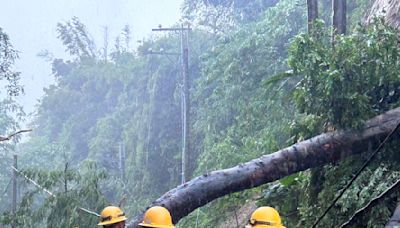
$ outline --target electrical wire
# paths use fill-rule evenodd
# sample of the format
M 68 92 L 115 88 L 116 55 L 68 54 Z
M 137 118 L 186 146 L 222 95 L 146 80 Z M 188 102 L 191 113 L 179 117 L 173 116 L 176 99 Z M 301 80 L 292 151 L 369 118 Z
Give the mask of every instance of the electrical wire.
M 38 188 L 40 189 L 49 195 L 54 198 L 56 198 L 56 195 L 51 192 L 47 189 L 40 185 L 35 181 L 28 177 L 19 170 L 17 169 L 13 166 L 10 167 L 20 175 L 30 182 Z M 97 213 L 81 207 L 78 207 L 78 209 L 83 211 L 91 215 L 93 215 L 97 217 L 99 217 L 101 216 Z M 80 201 L 74 198 L 72 199 L 78 203 L 80 203 Z M 10 184 L 12 179 L 11 179 L 9 184 Z M 7 190 L 8 186 L 6 189 Z
M 346 188 L 343 188 L 338 196 L 334 199 L 330 205 L 324 212 L 316 221 L 313 225 L 312 228 L 315 228 L 319 223 L 326 215 L 329 211 L 336 203 L 341 197 L 348 188 L 353 184 L 355 180 L 361 173 L 369 164 L 374 158 L 376 155 L 383 147 L 387 142 L 392 135 L 397 131 L 400 126 L 400 122 L 398 122 L 396 126 L 387 136 L 384 140 L 378 147 L 370 156 L 360 169 L 358 171 L 356 174 L 345 187 Z
M 40 185 L 35 181 L 28 177 L 23 173 L 13 166 L 11 166 L 12 169 L 18 173 L 27 180 L 40 189 L 49 195 L 55 198 L 56 198 L 55 194 L 54 194 L 42 186 Z
M 10 180 L 4 190 L 0 199 L 0 203 L 7 192 L 12 181 L 12 178 L 10 178 Z

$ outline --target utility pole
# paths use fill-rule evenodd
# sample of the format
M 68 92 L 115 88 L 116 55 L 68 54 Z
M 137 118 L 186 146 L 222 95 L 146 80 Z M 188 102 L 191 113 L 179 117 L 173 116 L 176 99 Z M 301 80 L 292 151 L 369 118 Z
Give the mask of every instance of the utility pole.
M 190 100 L 189 87 L 189 66 L 188 62 L 189 50 L 188 40 L 189 32 L 192 28 L 182 26 L 179 28 L 164 28 L 160 27 L 152 30 L 153 31 L 176 31 L 180 32 L 181 38 L 181 54 L 180 52 L 183 77 L 182 100 L 182 150 L 181 175 L 181 182 L 182 184 L 186 182 L 188 156 L 189 154 L 190 145 L 189 134 L 190 136 L 189 127 Z M 167 54 L 177 54 L 175 53 L 164 53 Z
M 13 184 L 12 201 L 12 211 L 14 219 L 13 218 L 12 224 L 12 228 L 14 228 L 16 227 L 15 222 L 17 207 L 17 172 L 15 169 L 18 169 L 17 164 L 17 154 L 14 154 L 13 157 L 13 167 L 16 167 L 13 170 Z
M 120 177 L 123 182 L 125 182 L 125 159 L 126 155 L 125 151 L 125 147 L 123 142 L 120 142 L 119 145 L 119 163 Z
M 182 131 L 183 129 L 182 138 L 183 139 L 182 146 L 182 184 L 186 182 L 187 173 L 184 172 L 187 171 L 187 165 L 190 145 L 189 144 L 190 141 L 189 136 L 189 121 L 190 101 L 189 86 L 188 51 L 188 30 L 183 30 L 183 24 L 181 29 L 181 45 L 182 57 L 183 79 L 183 100 L 182 98 L 183 106 L 182 114 L 183 118 L 183 124 Z
M 104 38 L 103 49 L 103 55 L 104 55 L 103 57 L 105 62 L 107 62 L 108 54 L 108 40 L 109 36 L 108 27 L 106 26 L 102 29 L 104 29 L 104 35 L 103 33 Z

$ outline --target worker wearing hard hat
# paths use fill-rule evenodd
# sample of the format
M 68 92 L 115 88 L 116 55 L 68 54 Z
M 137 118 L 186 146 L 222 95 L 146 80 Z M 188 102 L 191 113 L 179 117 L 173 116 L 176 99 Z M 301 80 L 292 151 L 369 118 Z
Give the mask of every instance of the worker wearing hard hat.
M 270 207 L 259 207 L 253 212 L 249 221 L 249 225 L 245 227 L 252 228 L 286 228 L 281 224 L 281 219 L 279 214 L 274 208 Z
M 100 215 L 100 221 L 97 225 L 102 226 L 105 228 L 124 228 L 125 226 L 125 220 L 127 220 L 124 213 L 119 207 L 113 206 L 109 206 L 105 208 L 104 208 Z
M 143 222 L 139 224 L 140 227 L 144 227 L 163 228 L 174 228 L 174 226 L 172 222 L 172 218 L 170 213 L 166 208 L 159 206 L 156 206 L 149 208 L 146 212 L 143 219 Z

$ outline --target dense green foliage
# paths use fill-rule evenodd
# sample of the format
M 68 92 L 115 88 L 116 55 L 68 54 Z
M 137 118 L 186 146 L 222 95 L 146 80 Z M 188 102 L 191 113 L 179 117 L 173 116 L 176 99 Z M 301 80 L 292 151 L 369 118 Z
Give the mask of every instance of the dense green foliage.
M 0 92 L 0 129 L 1 135 L 5 135 L 18 127 L 18 122 L 23 118 L 24 114 L 21 108 L 15 101 L 15 97 L 23 93 L 23 88 L 20 84 L 20 72 L 17 72 L 14 68 L 14 64 L 18 57 L 18 51 L 14 49 L 14 48 L 8 36 L 0 26 L 0 83 L 3 88 Z
M 267 89 L 261 86 L 264 79 L 286 69 L 287 46 L 289 39 L 298 33 L 304 26 L 305 21 L 304 8 L 300 7 L 293 3 L 283 1 L 276 7 L 267 11 L 264 20 L 245 27 L 232 36 L 226 37 L 224 41 L 216 46 L 213 51 L 204 56 L 205 66 L 203 70 L 204 77 L 199 78 L 194 99 L 198 102 L 194 126 L 194 130 L 201 131 L 196 134 L 204 136 L 202 157 L 199 162 L 203 161 L 207 164 L 199 163 L 198 168 L 201 173 L 210 169 L 219 169 L 228 167 L 261 155 L 267 151 L 273 151 L 277 149 L 277 145 L 281 145 L 285 137 L 281 136 L 285 121 L 289 118 L 291 108 L 283 106 L 279 101 L 271 102 L 267 99 Z M 275 21 L 286 22 L 277 24 Z M 223 160 L 229 158 L 228 162 Z
M 15 98 L 23 92 L 23 88 L 20 84 L 20 73 L 15 70 L 14 65 L 15 62 L 18 58 L 18 51 L 15 50 L 6 32 L 0 27 L 0 83 L 2 88 L 0 91 L 0 134 L 2 137 L 15 132 L 19 126 L 19 121 L 23 120 L 24 114 L 20 106 L 16 103 Z M 11 182 L 10 175 L 11 171 L 8 165 L 12 164 L 12 152 L 15 148 L 15 142 L 18 142 L 19 138 L 18 134 L 12 141 L 8 140 L 0 142 L 0 165 L 2 168 L 0 171 L 0 187 L 1 191 L 0 200 L 0 211 L 10 210 L 10 203 L 6 201 L 11 195 L 9 189 Z
M 399 96 L 397 87 L 399 86 L 398 77 L 398 41 L 397 31 L 386 26 L 381 22 L 375 22 L 372 26 L 360 29 L 352 35 L 336 37 L 335 43 L 331 46 L 329 35 L 323 32 L 318 33 L 314 37 L 309 35 L 297 37 L 293 43 L 290 54 L 289 63 L 295 75 L 301 75 L 301 82 L 297 87 L 294 95 L 300 113 L 313 113 L 325 123 L 329 122 L 337 128 L 354 128 L 360 125 L 360 121 L 365 120 L 377 114 L 395 107 Z
M 360 28 L 351 35 L 335 37 L 335 43 L 331 44 L 330 33 L 321 27 L 312 35 L 305 34 L 296 37 L 291 45 L 288 62 L 293 72 L 297 84 L 292 94 L 299 117 L 295 122 L 293 134 L 298 141 L 324 131 L 331 131 L 335 129 L 355 129 L 361 125 L 364 120 L 398 106 L 399 64 L 398 54 L 400 37 L 398 31 L 386 25 L 381 20 L 377 20 L 369 26 Z M 287 223 L 293 226 L 311 226 L 329 205 L 337 193 L 360 167 L 365 160 L 363 155 L 348 159 L 340 164 L 334 164 L 302 173 L 288 188 L 281 187 L 267 194 L 266 200 L 276 201 L 283 206 L 281 211 L 286 214 L 295 212 L 296 215 L 289 218 Z M 345 222 L 359 208 L 365 205 L 373 198 L 377 196 L 397 180 L 399 176 L 395 149 L 397 144 L 386 145 L 386 150 L 382 154 L 361 176 L 351 187 L 321 223 L 321 227 L 335 227 Z M 395 204 L 389 200 L 384 204 L 380 204 L 362 221 L 357 221 L 357 227 L 383 227 L 388 219 Z M 280 201 L 282 196 L 286 197 L 284 202 Z
M 28 186 L 21 193 L 30 197 L 22 200 L 19 207 L 24 226 L 37 226 L 45 221 L 49 225 L 52 220 L 47 215 L 64 218 L 66 227 L 77 223 L 81 226 L 88 227 L 94 224 L 91 215 L 77 212 L 76 207 L 82 206 L 99 212 L 101 207 L 107 204 L 117 204 L 125 201 L 124 208 L 130 214 L 138 210 L 142 210 L 144 206 L 164 192 L 180 183 L 180 106 L 179 102 L 180 86 L 179 59 L 160 56 L 144 55 L 140 52 L 149 48 L 179 49 L 179 37 L 172 34 L 157 41 L 147 41 L 138 49 L 139 53 L 128 52 L 128 47 L 120 44 L 111 52 L 109 61 L 88 53 L 90 41 L 79 42 L 89 37 L 84 26 L 75 18 L 70 22 L 58 25 L 61 38 L 74 59 L 67 61 L 60 59 L 54 59 L 52 65 L 57 82 L 45 90 L 46 95 L 42 98 L 34 124 L 35 131 L 32 139 L 21 148 L 20 161 L 21 169 L 39 168 L 37 172 L 42 173 L 45 169 L 62 174 L 64 163 L 70 164 L 70 168 L 79 172 L 79 179 L 70 179 L 75 190 L 61 192 L 59 198 L 62 202 L 47 199 L 42 206 L 39 202 L 45 197 L 37 193 L 37 189 Z M 92 160 L 107 173 L 107 181 L 99 182 L 106 177 L 94 175 L 93 171 L 81 168 L 81 161 Z M 98 190 L 86 196 L 81 194 L 91 187 L 93 182 Z M 98 200 L 90 206 L 89 199 L 107 197 L 107 203 Z M 54 180 L 49 188 L 57 193 L 58 180 Z M 200 50 L 205 43 L 197 42 L 200 46 L 192 45 L 192 52 Z M 120 154 L 123 150 L 127 155 L 120 167 Z M 13 222 L 6 213 L 1 222 L 6 223 Z M 122 39 L 129 40 L 125 30 Z M 198 34 L 195 39 L 203 39 L 203 34 Z M 33 179 L 41 178 L 34 174 Z M 191 64 L 196 64 L 195 57 Z M 191 75 L 196 76 L 195 69 Z M 74 218 L 67 219 L 72 214 Z M 81 197 L 88 197 L 86 201 Z M 83 185 L 84 181 L 90 184 Z
M 191 147 L 188 173 L 194 176 L 217 169 L 226 168 L 272 152 L 303 139 L 331 130 L 357 128 L 368 118 L 398 106 L 399 90 L 398 64 L 399 42 L 398 32 L 378 20 L 370 26 L 361 27 L 347 35 L 335 37 L 335 43 L 331 43 L 329 23 L 320 23 L 311 35 L 306 34 L 306 5 L 300 1 L 284 0 L 278 1 L 234 1 L 187 1 L 183 7 L 184 19 L 192 23 L 193 29 L 190 35 L 191 115 Z M 77 225 L 84 227 L 94 226 L 96 218 L 77 210 L 82 207 L 99 212 L 105 204 L 121 204 L 129 216 L 144 209 L 147 204 L 180 183 L 181 161 L 181 83 L 180 60 L 178 56 L 147 55 L 149 49 L 175 52 L 180 49 L 179 37 L 173 33 L 142 42 L 135 52 L 130 51 L 130 31 L 126 27 L 112 50 L 94 50 L 94 45 L 85 27 L 76 17 L 69 22 L 58 24 L 59 36 L 73 60 L 53 59 L 52 67 L 57 83 L 45 89 L 45 96 L 41 99 L 34 122 L 35 135 L 21 147 L 20 166 L 26 175 L 54 193 L 55 199 L 27 182 L 22 185 L 18 216 L 20 226 L 29 227 L 45 223 L 52 227 L 56 218 L 66 227 Z M 218 226 L 236 213 L 238 207 L 254 198 L 259 198 L 259 204 L 268 204 L 278 208 L 287 227 L 310 226 L 365 159 L 358 155 L 343 162 L 303 172 L 249 191 L 230 195 L 217 200 L 191 214 L 180 222 L 180 227 L 209 227 Z M 334 227 L 345 221 L 358 209 L 389 186 L 399 175 L 394 143 L 363 174 L 323 221 L 322 227 Z M 393 209 L 394 203 L 384 202 L 357 225 L 373 227 L 383 225 Z M 350 3 L 348 8 L 352 29 L 360 19 L 369 2 L 359 0 Z M 329 3 L 320 4 L 322 18 L 330 16 Z M 1 217 L 4 224 L 14 222 L 9 212 Z M 4 120 L 0 126 L 6 130 L 8 121 Z
M 98 219 L 94 216 L 90 217 L 79 208 L 86 208 L 96 211 L 100 211 L 107 204 L 105 199 L 100 192 L 101 181 L 106 178 L 105 172 L 97 167 L 95 163 L 87 161 L 83 163 L 75 169 L 70 169 L 68 163 L 65 164 L 64 169 L 54 170 L 56 171 L 40 170 L 24 171 L 23 175 L 36 181 L 41 187 L 34 186 L 31 182 L 27 181 L 21 186 L 26 188 L 15 216 L 10 212 L 3 214 L 2 222 L 6 224 L 13 224 L 18 227 L 35 227 L 44 224 L 48 227 L 93 227 L 98 223 Z M 47 194 L 46 190 L 51 192 Z
M 16 72 L 13 68 L 15 61 L 18 57 L 18 53 L 13 47 L 9 39 L 8 35 L 7 35 L 0 26 L 0 81 L 6 81 L 6 86 L 5 87 L 8 95 L 15 96 L 19 94 L 23 91 L 22 87 L 19 84 L 20 72 Z M 1 95 L 4 96 L 4 94 Z
M 226 37 L 214 47 L 211 52 L 203 56 L 205 66 L 202 73 L 203 77 L 197 81 L 194 99 L 197 103 L 194 125 L 195 134 L 201 152 L 198 160 L 196 173 L 199 174 L 218 169 L 227 168 L 274 151 L 284 144 L 288 136 L 289 122 L 294 110 L 292 105 L 281 101 L 268 99 L 269 89 L 262 86 L 264 80 L 286 69 L 286 62 L 289 39 L 305 28 L 305 9 L 292 1 L 283 1 L 267 11 L 262 20 L 245 26 L 232 35 Z M 249 194 L 236 194 L 230 198 L 226 197 L 205 208 L 205 212 L 199 213 L 194 213 L 182 222 L 182 227 L 204 227 L 224 221 L 225 217 L 215 215 L 214 210 L 231 212 L 249 196 Z

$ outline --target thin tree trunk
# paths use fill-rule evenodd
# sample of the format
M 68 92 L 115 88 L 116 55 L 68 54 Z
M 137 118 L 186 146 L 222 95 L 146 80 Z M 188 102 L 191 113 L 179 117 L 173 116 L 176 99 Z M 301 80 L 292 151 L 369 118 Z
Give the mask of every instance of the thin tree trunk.
M 346 0 L 333 0 L 333 7 L 332 5 L 333 11 L 333 22 L 334 34 L 346 34 Z
M 312 30 L 314 21 L 318 18 L 318 0 L 307 0 L 308 16 L 308 31 L 311 32 Z
M 388 135 L 396 126 L 400 120 L 400 107 L 375 117 L 365 123 L 364 128 L 359 131 L 346 131 L 325 133 L 301 142 L 271 154 L 266 155 L 243 164 L 230 168 L 211 172 L 198 177 L 190 181 L 171 190 L 155 201 L 151 205 L 161 205 L 169 209 L 175 223 L 188 214 L 197 208 L 202 206 L 213 200 L 228 194 L 256 187 L 260 185 L 278 180 L 288 175 L 341 160 L 352 155 L 359 154 L 367 150 L 370 142 L 374 147 Z M 139 214 L 128 226 L 130 228 L 135 228 L 142 219 L 143 214 Z

